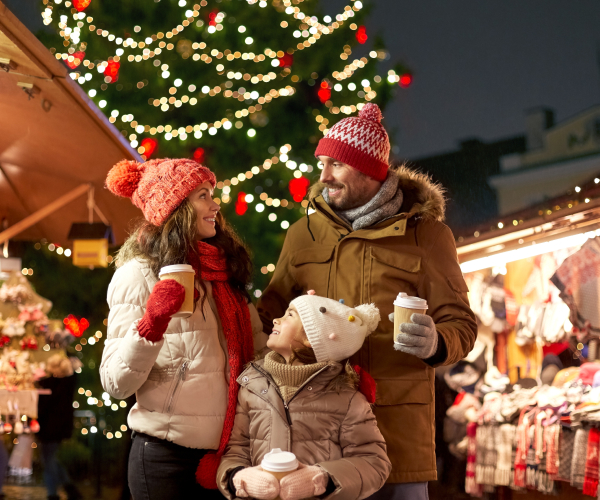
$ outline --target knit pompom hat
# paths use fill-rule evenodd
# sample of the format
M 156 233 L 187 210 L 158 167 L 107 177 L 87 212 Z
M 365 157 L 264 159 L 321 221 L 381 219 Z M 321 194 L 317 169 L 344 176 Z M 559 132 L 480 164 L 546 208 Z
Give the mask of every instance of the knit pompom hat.
M 388 134 L 381 124 L 382 115 L 378 105 L 371 103 L 366 103 L 357 116 L 345 118 L 334 125 L 320 141 L 315 152 L 315 157 L 326 156 L 347 164 L 378 181 L 385 180 L 389 166 L 388 162 L 390 149 Z
M 125 159 L 118 163 L 109 171 L 106 181 L 106 187 L 115 195 L 131 198 L 133 204 L 141 209 L 147 221 L 156 226 L 160 226 L 183 201 L 189 194 L 201 184 L 207 181 L 214 187 L 216 183 L 215 175 L 207 168 L 190 159 L 156 159 L 141 163 Z
M 341 361 L 348 358 L 357 352 L 362 346 L 366 337 L 376 329 L 381 318 L 378 308 L 373 304 L 364 304 L 353 308 L 349 307 L 338 301 L 312 294 L 308 294 L 295 299 L 289 304 L 294 306 L 298 312 L 306 334 L 318 362 Z

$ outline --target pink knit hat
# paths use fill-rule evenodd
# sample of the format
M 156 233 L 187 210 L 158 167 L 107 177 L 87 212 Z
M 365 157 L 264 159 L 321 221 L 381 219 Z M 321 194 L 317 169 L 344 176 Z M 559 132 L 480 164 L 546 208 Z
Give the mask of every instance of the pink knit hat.
M 115 195 L 131 198 L 134 205 L 141 209 L 147 221 L 156 226 L 160 226 L 191 192 L 201 184 L 207 181 L 214 187 L 216 183 L 215 175 L 207 168 L 190 159 L 155 159 L 142 163 L 124 159 L 118 163 L 109 171 L 106 181 L 106 187 Z
M 315 158 L 324 155 L 347 164 L 378 181 L 384 181 L 387 175 L 390 144 L 388 136 L 384 128 L 381 124 L 382 115 L 378 105 L 371 103 L 366 103 L 357 117 L 350 117 L 343 119 L 334 125 L 320 141 L 315 152 Z

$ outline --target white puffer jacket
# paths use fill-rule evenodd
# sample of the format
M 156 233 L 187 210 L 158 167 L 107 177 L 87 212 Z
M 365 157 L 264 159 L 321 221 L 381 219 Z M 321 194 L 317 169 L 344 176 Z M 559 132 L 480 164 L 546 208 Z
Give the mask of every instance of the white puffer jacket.
M 227 406 L 228 380 L 228 358 L 226 354 L 226 343 L 221 327 L 210 283 L 206 282 L 208 294 L 202 311 L 199 306 L 188 319 L 172 318 L 162 341 L 153 343 L 138 335 L 137 324 L 144 314 L 147 300 L 157 279 L 145 262 L 137 259 L 126 263 L 116 271 L 108 289 L 108 302 L 110 309 L 107 335 L 100 368 L 101 381 L 104 388 L 113 398 L 124 399 L 136 392 L 137 402 L 129 412 L 128 423 L 131 429 L 187 447 L 199 449 L 218 449 Z M 253 304 L 249 304 L 255 348 L 260 351 L 266 343 L 266 334 L 262 334 L 262 325 Z

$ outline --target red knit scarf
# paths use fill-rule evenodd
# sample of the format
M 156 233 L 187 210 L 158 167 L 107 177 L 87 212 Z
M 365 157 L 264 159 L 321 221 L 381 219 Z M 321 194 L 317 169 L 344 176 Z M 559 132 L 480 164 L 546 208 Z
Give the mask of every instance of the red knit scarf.
M 599 481 L 599 451 L 600 431 L 596 428 L 591 428 L 588 438 L 583 489 L 583 494 L 595 497 L 597 496 Z
M 216 479 L 217 469 L 230 437 L 233 427 L 236 410 L 238 390 L 239 386 L 236 381 L 241 373 L 243 368 L 253 357 L 253 340 L 250 316 L 248 306 L 244 297 L 233 289 L 228 282 L 227 261 L 218 248 L 203 242 L 199 242 L 198 247 L 200 255 L 200 262 L 191 262 L 197 273 L 200 269 L 199 279 L 212 282 L 212 293 L 216 303 L 218 313 L 227 344 L 230 373 L 227 409 L 218 451 L 208 453 L 201 459 L 196 472 L 196 479 L 201 486 L 207 489 L 217 489 Z

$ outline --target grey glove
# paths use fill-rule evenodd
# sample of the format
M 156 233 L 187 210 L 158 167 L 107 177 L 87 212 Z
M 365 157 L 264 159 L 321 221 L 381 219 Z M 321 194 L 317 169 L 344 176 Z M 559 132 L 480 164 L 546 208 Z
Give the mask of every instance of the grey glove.
M 438 336 L 433 319 L 428 315 L 413 313 L 410 319 L 413 323 L 402 323 L 400 326 L 400 331 L 395 338 L 394 349 L 416 356 L 421 359 L 426 359 L 432 357 L 436 352 L 438 345 Z M 392 312 L 389 316 L 390 321 L 394 322 L 394 315 Z

